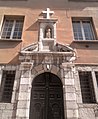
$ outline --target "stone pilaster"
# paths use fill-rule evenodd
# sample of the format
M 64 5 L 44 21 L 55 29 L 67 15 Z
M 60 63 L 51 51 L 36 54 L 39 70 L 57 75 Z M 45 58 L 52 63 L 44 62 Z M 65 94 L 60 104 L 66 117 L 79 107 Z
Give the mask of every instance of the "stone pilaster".
M 65 80 L 64 83 L 65 81 L 64 87 L 64 91 L 65 89 L 64 94 L 64 98 L 65 110 L 67 117 L 67 119 L 78 119 L 79 118 L 78 111 L 78 106 L 76 100 L 76 94 L 75 85 L 74 81 L 75 83 L 74 79 L 75 81 L 74 76 L 74 65 L 70 64 L 68 64 L 64 63 L 63 65 L 62 63 L 63 69 L 63 80 Z
M 21 64 L 20 68 L 21 72 L 20 85 L 19 89 L 18 102 L 17 106 L 16 119 L 29 119 L 29 112 L 30 98 L 31 83 L 31 70 L 32 64 L 28 64 L 25 63 Z

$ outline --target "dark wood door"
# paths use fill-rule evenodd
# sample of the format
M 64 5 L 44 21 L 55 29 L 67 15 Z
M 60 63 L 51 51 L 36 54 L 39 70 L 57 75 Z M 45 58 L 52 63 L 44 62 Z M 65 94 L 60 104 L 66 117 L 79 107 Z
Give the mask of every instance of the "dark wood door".
M 42 74 L 41 74 L 34 79 L 32 86 L 31 94 L 30 111 L 30 119 L 64 119 L 64 112 L 63 99 L 63 95 L 62 84 L 59 78 L 55 75 L 51 73 L 44 73 Z

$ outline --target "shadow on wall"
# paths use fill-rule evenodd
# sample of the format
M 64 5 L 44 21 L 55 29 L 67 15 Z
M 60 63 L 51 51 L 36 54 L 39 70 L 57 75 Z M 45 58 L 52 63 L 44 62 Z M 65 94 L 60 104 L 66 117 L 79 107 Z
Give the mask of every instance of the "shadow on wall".
M 4 63 L 11 64 L 19 64 L 19 52 L 21 49 L 21 42 L 17 41 L 18 42 L 12 41 L 0 41 L 0 51 L 1 55 L 0 53 L 1 58 L 0 59 L 0 63 L 4 64 L 2 63 L 6 64 Z
M 13 65 L 18 64 L 20 63 L 19 58 L 19 53 L 9 61 L 8 64 L 15 64 Z
M 0 43 L 0 49 L 3 49 L 14 48 L 19 45 L 21 45 L 21 41 L 5 41 L 1 40 Z
M 0 0 L 0 6 L 3 7 L 9 7 L 13 8 L 11 7 L 18 8 L 16 7 L 20 8 L 24 8 L 39 9 L 44 9 L 48 7 L 52 9 L 60 9 L 58 10 L 63 9 L 61 10 L 65 9 L 63 10 L 68 9 L 79 9 L 81 10 L 86 8 L 87 7 L 98 7 L 98 3 L 94 2 L 91 2 L 87 3 L 89 2 L 84 2 L 82 1 L 78 2 L 74 0 L 73 1 L 67 0 L 41 0 L 41 2 L 38 0 Z
M 94 50 L 98 51 L 98 40 L 97 42 L 95 41 L 96 42 L 91 41 L 93 42 L 88 41 L 90 42 L 86 41 L 88 42 L 84 41 L 86 42 L 80 41 L 81 42 L 78 41 L 74 42 L 76 41 L 72 42 L 70 45 L 72 48 L 79 49 L 83 50 L 81 49 L 85 50 L 89 49 L 90 50 Z
M 37 20 L 36 22 L 26 29 L 26 31 L 38 31 L 39 25 Z

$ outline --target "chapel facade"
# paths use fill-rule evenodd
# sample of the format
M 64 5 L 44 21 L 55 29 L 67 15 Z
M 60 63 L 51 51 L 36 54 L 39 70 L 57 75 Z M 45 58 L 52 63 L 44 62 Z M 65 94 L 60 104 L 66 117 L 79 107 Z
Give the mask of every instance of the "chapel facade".
M 98 13 L 97 15 L 98 7 L 98 0 L 55 0 L 54 1 L 48 0 L 41 0 L 43 1 L 35 0 L 0 0 L 0 119 L 65 119 L 98 119 L 98 54 Z

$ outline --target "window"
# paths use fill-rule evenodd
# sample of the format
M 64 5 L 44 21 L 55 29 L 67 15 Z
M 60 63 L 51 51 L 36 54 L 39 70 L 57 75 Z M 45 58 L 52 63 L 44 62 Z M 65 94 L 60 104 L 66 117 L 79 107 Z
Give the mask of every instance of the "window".
M 80 84 L 81 89 L 82 99 L 83 103 L 95 103 L 95 98 L 94 89 L 93 85 L 91 72 L 79 72 Z
M 23 26 L 23 21 L 24 23 L 23 17 L 16 17 L 12 16 L 14 17 L 5 16 L 3 25 L 1 33 L 1 38 L 6 39 L 21 39 Z
M 4 102 L 10 103 L 11 101 L 12 95 L 13 87 L 15 76 L 15 71 L 3 71 L 2 82 L 1 86 L 2 84 L 1 89 L 2 92 L 1 101 Z
M 92 22 L 93 21 L 89 20 L 84 19 L 86 20 L 80 19 L 78 20 L 73 18 L 72 22 L 74 35 L 74 39 L 77 40 L 95 40 L 94 30 L 93 27 Z
M 95 73 L 97 84 L 98 87 L 98 72 L 95 72 Z

